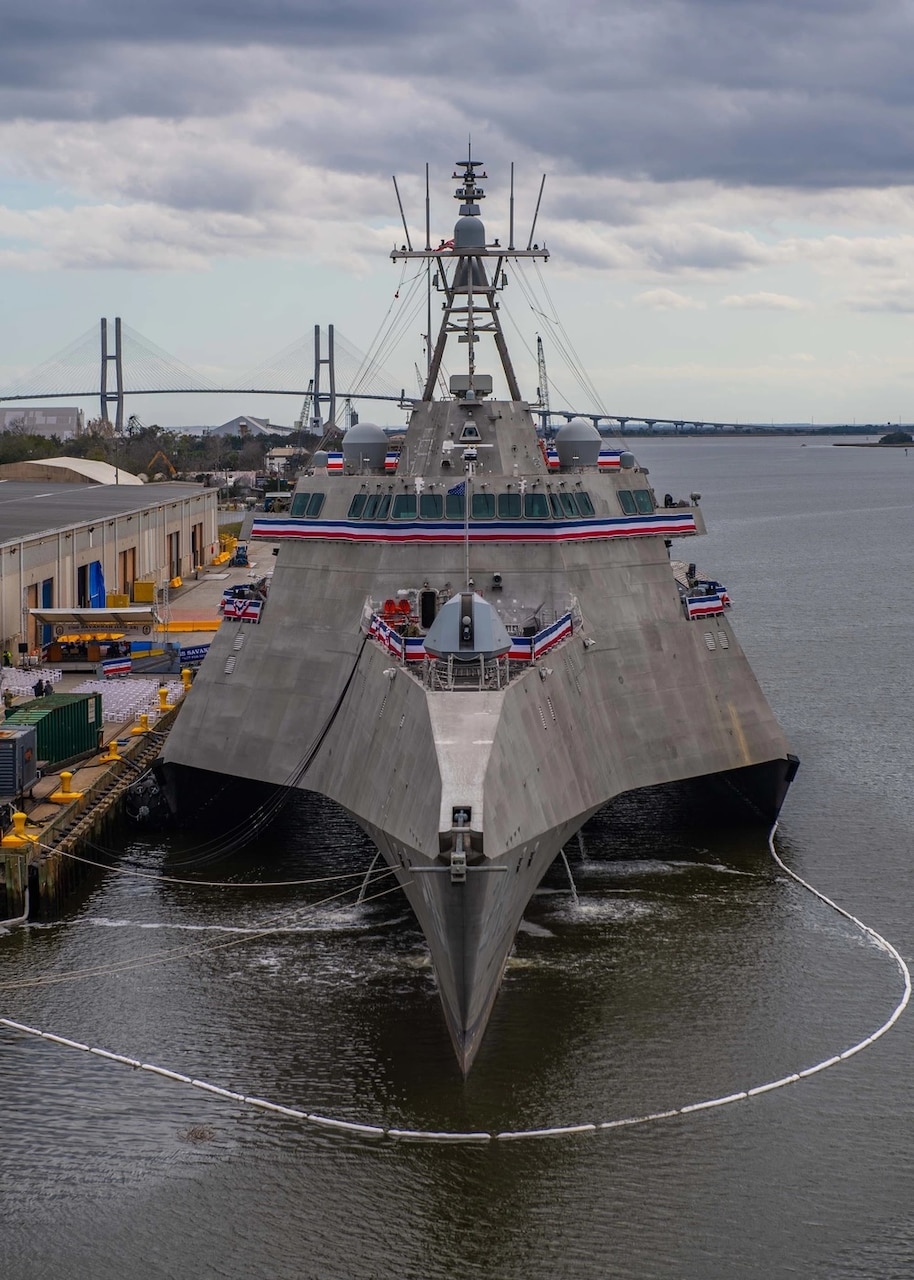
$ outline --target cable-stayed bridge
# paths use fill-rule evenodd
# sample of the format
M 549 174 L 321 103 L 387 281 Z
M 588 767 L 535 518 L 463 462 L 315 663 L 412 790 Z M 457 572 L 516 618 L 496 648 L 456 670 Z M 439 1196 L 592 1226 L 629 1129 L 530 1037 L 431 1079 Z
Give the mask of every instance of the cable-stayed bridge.
M 306 338 L 295 342 L 227 385 L 220 385 L 117 319 L 111 328 L 105 319 L 9 387 L 0 389 L 0 404 L 45 399 L 98 397 L 102 419 L 114 419 L 116 431 L 123 430 L 125 398 L 129 396 L 184 394 L 240 394 L 312 397 L 314 405 L 329 404 L 328 421 L 334 421 L 336 398 L 401 402 L 405 394 L 385 371 L 329 326 L 325 331 L 315 327 L 313 345 Z
M 59 352 L 8 387 L 0 387 L 0 404 L 60 398 L 98 398 L 101 418 L 112 421 L 118 434 L 124 430 L 126 397 L 185 394 L 280 395 L 310 399 L 315 417 L 321 417 L 321 406 L 328 406 L 324 424 L 336 423 L 336 400 L 392 402 L 407 407 L 412 398 L 377 363 L 328 326 L 325 330 L 315 325 L 313 341 L 302 337 L 229 384 L 221 386 L 116 318 L 111 328 L 105 318 Z M 629 423 L 642 423 L 649 429 L 660 426 L 728 431 L 753 429 L 753 424 L 631 414 L 536 408 L 545 427 L 550 418 L 583 417 L 623 433 Z

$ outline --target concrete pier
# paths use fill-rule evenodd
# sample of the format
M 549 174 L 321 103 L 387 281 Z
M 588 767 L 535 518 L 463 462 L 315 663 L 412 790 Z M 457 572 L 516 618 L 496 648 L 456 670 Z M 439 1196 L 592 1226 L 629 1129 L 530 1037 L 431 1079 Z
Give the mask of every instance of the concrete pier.
M 44 775 L 16 804 L 27 814 L 26 833 L 35 839 L 26 844 L 0 845 L 0 921 L 18 919 L 24 913 L 25 891 L 29 890 L 28 914 L 31 919 L 52 919 L 65 912 L 69 899 L 95 870 L 67 855 L 93 856 L 89 844 L 100 839 L 106 825 L 117 816 L 126 791 L 159 754 L 188 689 L 187 683 L 175 707 L 157 712 L 121 724 L 105 723 L 102 745 L 96 753 Z M 170 595 L 168 631 L 169 639 L 180 647 L 206 645 L 221 625 L 219 607 L 225 587 L 248 581 L 258 572 L 256 562 L 244 568 L 228 570 L 225 565 L 216 566 Z M 86 672 L 63 676 L 55 688 L 59 692 L 72 691 L 86 676 Z M 68 803 L 60 802 L 64 767 L 74 799 Z M 262 567 L 272 569 L 270 548 L 259 547 L 258 554 Z M 158 679 L 157 672 L 136 672 L 136 679 Z M 176 670 L 161 676 L 172 683 L 181 677 Z M 111 743 L 115 743 L 118 759 L 111 759 Z

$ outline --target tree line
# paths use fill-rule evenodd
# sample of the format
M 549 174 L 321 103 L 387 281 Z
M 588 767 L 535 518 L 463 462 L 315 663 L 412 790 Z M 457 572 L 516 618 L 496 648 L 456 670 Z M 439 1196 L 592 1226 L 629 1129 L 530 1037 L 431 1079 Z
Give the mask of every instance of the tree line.
M 126 432 L 117 437 L 110 423 L 102 419 L 91 420 L 81 435 L 65 439 L 27 432 L 23 421 L 12 423 L 8 430 L 0 434 L 0 464 L 62 456 L 105 462 L 151 480 L 158 477 L 194 480 L 199 474 L 238 471 L 263 472 L 266 455 L 274 447 L 298 447 L 305 461 L 315 444 L 314 438 L 304 433 L 291 437 L 286 433 L 251 435 L 243 431 L 238 436 L 196 435 L 161 427 L 157 424 L 146 425 L 133 418 Z

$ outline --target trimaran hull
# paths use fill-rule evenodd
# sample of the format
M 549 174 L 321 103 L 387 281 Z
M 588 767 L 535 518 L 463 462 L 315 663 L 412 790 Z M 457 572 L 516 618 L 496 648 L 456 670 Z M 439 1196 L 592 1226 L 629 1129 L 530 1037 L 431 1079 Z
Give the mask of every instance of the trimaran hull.
M 503 691 L 459 694 L 459 725 L 453 719 L 454 693 L 430 693 L 373 643 L 365 646 L 324 731 L 308 740 L 309 753 L 321 739 L 297 788 L 321 793 L 341 805 L 372 840 L 407 896 L 428 944 L 448 1028 L 461 1069 L 467 1073 L 478 1051 L 524 909 L 560 850 L 590 816 L 620 794 L 684 780 L 703 784 L 708 813 L 741 807 L 747 821 L 771 823 L 780 808 L 795 766 L 771 717 L 758 720 L 763 701 L 734 637 L 723 655 L 737 671 L 729 701 L 718 710 L 719 768 L 705 773 L 712 720 L 671 748 L 668 729 L 652 743 L 627 739 L 620 729 L 627 716 L 616 670 L 619 651 L 589 652 L 580 644 L 554 650 L 547 676 L 534 669 Z M 174 809 L 187 814 L 205 804 L 208 822 L 219 812 L 226 827 L 242 826 L 252 804 L 240 778 L 170 763 L 162 771 Z M 449 814 L 463 803 L 471 810 L 465 878 L 453 878 L 454 829 Z M 694 725 L 709 696 L 703 680 L 682 691 L 684 719 Z M 688 646 L 693 636 L 673 624 L 671 643 Z M 696 631 L 697 654 L 709 652 Z M 581 769 L 582 752 L 591 756 L 589 770 Z M 716 624 L 717 636 L 730 631 L 727 622 Z M 352 768 L 357 760 L 372 761 L 370 768 Z M 260 801 L 268 793 L 261 782 L 255 789 Z M 598 694 L 612 688 L 612 700 Z
M 207 803 L 207 821 L 237 813 L 243 780 L 262 790 L 298 788 L 331 797 L 367 832 L 402 886 L 427 939 L 457 1060 L 467 1072 L 479 1048 L 524 908 L 563 845 L 591 815 L 616 796 L 687 780 L 718 779 L 760 821 L 775 818 L 796 765 L 729 623 L 727 592 L 671 565 L 672 540 L 704 532 L 697 496 L 660 503 L 630 452 L 606 450 L 594 423 L 578 419 L 559 430 L 552 452 L 540 441 L 508 356 L 495 299 L 504 282 L 504 262 L 549 256 L 541 249 L 515 250 L 487 242 L 479 215 L 478 161 L 461 162 L 461 218 L 439 250 L 395 250 L 394 258 L 425 260 L 444 296 L 443 318 L 421 398 L 413 403 L 404 449 L 391 457 L 383 430 L 363 423 L 346 433 L 340 454 L 322 455 L 296 485 L 290 512 L 256 519 L 251 538 L 280 544 L 269 597 L 251 606 L 252 621 L 224 622 L 166 743 L 161 773 L 172 808 L 183 815 Z M 483 333 L 493 337 L 509 395 L 492 400 L 493 377 L 476 372 L 474 345 Z M 456 334 L 465 345 L 469 371 L 451 377 L 448 395 L 436 398 L 446 340 Z

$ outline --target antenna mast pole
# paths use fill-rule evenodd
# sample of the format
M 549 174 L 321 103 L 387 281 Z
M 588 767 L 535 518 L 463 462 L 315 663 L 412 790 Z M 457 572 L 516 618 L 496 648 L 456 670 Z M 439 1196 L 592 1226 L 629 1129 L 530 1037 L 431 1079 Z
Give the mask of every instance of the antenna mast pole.
M 546 178 L 546 174 L 543 174 L 534 214 L 533 220 L 528 241 L 527 250 L 531 249 L 543 191 Z
M 498 240 L 486 243 L 484 227 L 479 219 L 479 203 L 486 195 L 478 182 L 486 177 L 480 160 L 458 161 L 453 177 L 461 183 L 455 194 L 460 203 L 460 217 L 455 228 L 455 238 L 432 251 L 428 207 L 426 216 L 428 248 L 414 251 L 408 244 L 393 250 L 391 260 L 422 259 L 436 262 L 435 283 L 444 293 L 443 315 L 433 349 L 431 343 L 431 307 L 429 301 L 429 360 L 422 401 L 431 401 L 441 366 L 448 336 L 456 334 L 459 341 L 468 345 L 467 361 L 469 384 L 472 390 L 476 364 L 474 343 L 485 333 L 492 337 L 499 355 L 511 399 L 518 402 L 522 399 L 502 328 L 496 296 L 505 283 L 503 267 L 506 258 L 549 258 L 546 248 L 517 249 L 513 243 L 513 165 L 512 170 L 510 247 L 502 247 Z M 486 267 L 486 259 L 494 259 L 491 280 Z

